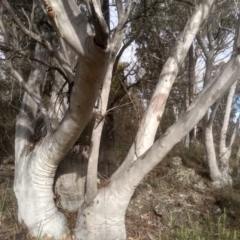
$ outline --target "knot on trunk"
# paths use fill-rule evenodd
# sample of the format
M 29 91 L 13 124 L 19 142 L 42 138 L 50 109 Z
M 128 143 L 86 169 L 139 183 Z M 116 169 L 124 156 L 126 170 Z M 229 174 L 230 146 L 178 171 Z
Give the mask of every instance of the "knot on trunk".
M 56 13 L 52 6 L 50 4 L 48 0 L 43 0 L 44 5 L 47 13 L 48 17 L 53 19 L 56 15 Z

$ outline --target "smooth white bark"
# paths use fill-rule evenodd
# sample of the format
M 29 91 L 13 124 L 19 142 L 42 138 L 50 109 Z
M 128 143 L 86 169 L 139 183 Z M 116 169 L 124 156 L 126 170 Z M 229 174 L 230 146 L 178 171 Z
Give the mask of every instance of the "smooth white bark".
M 91 28 L 84 16 L 81 12 L 77 5 L 75 1 L 71 0 L 67 1 L 50 0 L 49 3 L 56 15 L 52 18 L 55 23 L 55 27 L 60 34 L 63 39 L 70 45 L 79 56 L 83 57 L 87 55 L 89 49 L 86 49 L 86 40 L 90 40 L 87 35 L 93 35 Z
M 42 236 L 46 233 L 53 235 L 56 239 L 60 239 L 61 235 L 68 232 L 67 222 L 63 214 L 58 211 L 53 200 L 54 196 L 52 190 L 54 173 L 56 169 L 50 166 L 46 167 L 36 153 L 38 147 L 34 152 L 26 157 L 21 157 L 21 164 L 17 165 L 15 169 L 14 191 L 16 195 L 18 202 L 18 218 L 20 222 L 24 222 L 28 228 L 31 234 L 35 236 Z M 38 163 L 35 162 L 37 157 Z
M 98 194 L 94 200 L 81 214 L 78 218 L 76 229 L 76 235 L 77 239 L 96 240 L 110 240 L 115 239 L 124 240 L 126 239 L 125 218 L 125 213 L 131 197 L 131 191 L 128 195 L 119 191 L 118 186 L 112 185 L 114 186 L 105 188 L 99 190 Z
M 230 116 L 232 108 L 232 104 L 235 91 L 237 84 L 237 82 L 235 82 L 230 89 L 228 95 L 226 104 L 225 111 L 222 128 L 221 127 L 221 132 L 219 145 L 220 149 L 220 158 L 221 158 L 226 154 L 227 150 L 226 141 L 227 133 L 229 125 Z M 229 147 L 231 147 L 230 145 Z
M 223 182 L 222 185 L 232 185 L 232 180 L 230 175 L 229 174 L 229 159 L 231 155 L 231 150 L 233 142 L 233 141 L 230 142 L 228 146 L 227 145 L 226 140 L 229 123 L 232 106 L 233 99 L 237 83 L 237 80 L 232 86 L 229 91 L 226 105 L 223 123 L 221 130 L 221 133 L 219 147 L 219 162 L 221 174 L 222 175 L 220 180 Z

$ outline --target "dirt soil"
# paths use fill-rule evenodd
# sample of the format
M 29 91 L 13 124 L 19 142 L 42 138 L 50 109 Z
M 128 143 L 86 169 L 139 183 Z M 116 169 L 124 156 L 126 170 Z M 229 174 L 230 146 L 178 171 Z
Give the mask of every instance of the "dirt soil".
M 178 239 L 169 237 L 174 229 L 178 229 L 182 227 L 191 228 L 190 224 L 198 222 L 200 226 L 208 215 L 216 219 L 224 213 L 227 217 L 228 223 L 227 227 L 231 230 L 240 230 L 240 190 L 240 184 L 236 183 L 233 188 L 226 188 L 219 190 L 214 188 L 208 178 L 202 176 L 196 173 L 194 169 L 183 166 L 180 158 L 176 158 L 171 162 L 162 164 L 154 169 L 143 181 L 136 190 L 133 196 L 126 215 L 127 240 L 143 240 Z M 10 164 L 0 165 L 0 240 L 10 239 L 23 240 L 31 239 L 25 227 L 17 222 L 17 203 L 12 189 L 13 185 L 14 167 Z M 75 216 L 70 216 L 70 220 L 74 221 Z

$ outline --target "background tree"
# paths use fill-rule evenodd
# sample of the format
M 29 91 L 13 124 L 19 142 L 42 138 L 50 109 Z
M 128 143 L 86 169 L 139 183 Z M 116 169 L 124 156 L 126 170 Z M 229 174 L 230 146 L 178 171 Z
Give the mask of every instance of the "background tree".
M 211 15 L 206 23 L 206 28 L 198 33 L 197 40 L 202 50 L 205 63 L 204 85 L 208 84 L 216 76 L 223 66 L 223 52 L 227 52 L 233 40 L 232 36 L 232 31 L 234 31 L 234 14 L 230 14 L 233 2 L 216 3 L 213 6 Z M 220 186 L 231 184 L 231 178 L 229 174 L 228 160 L 224 159 L 220 157 L 220 161 L 225 162 L 220 164 L 221 171 L 219 168 L 215 151 L 213 131 L 214 119 L 218 109 L 220 102 L 218 102 L 204 118 L 204 134 L 206 155 L 210 173 L 210 177 L 215 184 Z M 222 115 L 223 123 L 221 127 L 221 134 L 219 148 L 220 156 L 223 156 L 226 152 L 230 153 L 229 149 L 232 146 L 234 137 L 233 136 L 232 141 L 228 147 L 228 151 L 226 145 L 226 133 L 228 128 L 229 120 L 233 97 L 236 86 L 236 83 L 230 90 L 226 108 L 224 108 L 224 114 Z

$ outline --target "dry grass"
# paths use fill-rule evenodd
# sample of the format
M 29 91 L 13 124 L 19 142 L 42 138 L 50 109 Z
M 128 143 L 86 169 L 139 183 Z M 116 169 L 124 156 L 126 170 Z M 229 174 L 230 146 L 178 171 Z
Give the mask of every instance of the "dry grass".
M 7 239 L 12 240 L 16 239 L 17 240 L 26 239 L 26 229 L 18 223 L 17 218 L 17 205 L 16 198 L 15 198 L 12 186 L 13 186 L 13 170 L 6 168 L 3 170 L 1 167 L 0 172 L 1 181 L 0 186 L 0 239 L 2 240 Z

